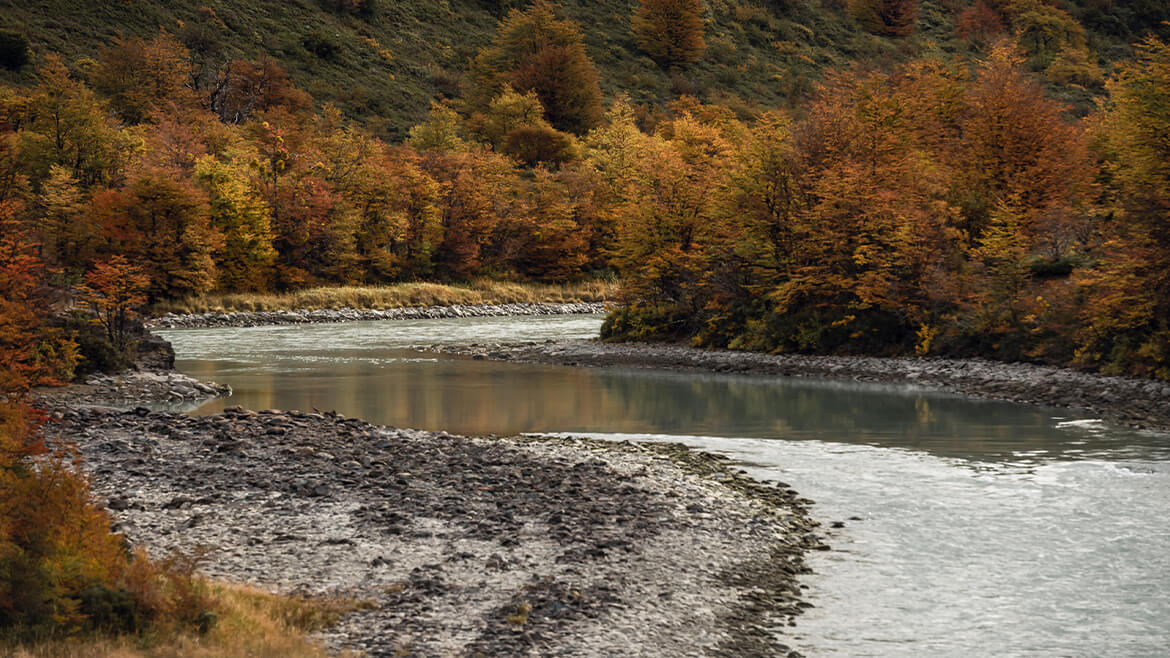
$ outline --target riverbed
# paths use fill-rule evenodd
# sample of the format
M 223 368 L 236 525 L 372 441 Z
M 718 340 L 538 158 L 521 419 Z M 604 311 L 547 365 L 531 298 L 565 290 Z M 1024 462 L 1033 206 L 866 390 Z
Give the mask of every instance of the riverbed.
M 828 530 L 833 550 L 811 558 L 815 574 L 804 579 L 812 604 L 786 641 L 808 655 L 1160 655 L 1170 640 L 1170 531 L 1163 518 L 1170 507 L 1170 435 L 1104 424 L 1088 413 L 968 398 L 924 386 L 740 375 L 511 363 L 418 351 L 416 346 L 577 339 L 596 335 L 601 316 L 573 316 L 455 319 L 161 331 L 174 345 L 182 373 L 232 386 L 234 396 L 202 406 L 195 413 L 211 413 L 227 406 L 332 410 L 388 425 L 475 434 L 558 433 L 635 440 L 673 440 L 729 455 L 760 480 L 785 482 L 818 504 L 812 510 Z

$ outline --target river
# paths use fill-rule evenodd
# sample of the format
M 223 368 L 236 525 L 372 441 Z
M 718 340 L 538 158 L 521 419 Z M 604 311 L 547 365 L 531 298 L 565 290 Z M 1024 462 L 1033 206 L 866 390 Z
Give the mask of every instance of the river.
M 617 439 L 678 441 L 730 456 L 760 480 L 783 481 L 817 503 L 814 508 L 834 550 L 810 557 L 815 574 L 805 578 L 812 607 L 789 631 L 786 642 L 810 656 L 1163 656 L 1170 640 L 1170 435 L 1115 427 L 1066 410 L 975 400 L 914 386 L 622 369 L 593 369 L 480 361 L 417 351 L 419 345 L 558 340 L 596 336 L 600 316 L 555 316 L 374 322 L 158 332 L 174 344 L 181 372 L 233 386 L 233 398 L 210 402 L 195 413 L 212 413 L 231 403 L 251 408 L 330 409 L 377 423 L 464 433 L 559 433 Z

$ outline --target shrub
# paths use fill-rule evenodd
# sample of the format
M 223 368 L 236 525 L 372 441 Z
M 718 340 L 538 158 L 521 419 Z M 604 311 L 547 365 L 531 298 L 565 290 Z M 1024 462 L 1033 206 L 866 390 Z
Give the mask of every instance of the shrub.
M 113 588 L 100 584 L 95 584 L 82 591 L 80 597 L 80 610 L 86 618 L 86 630 L 110 633 L 131 633 L 139 631 L 143 622 L 143 616 L 138 603 L 127 590 Z
M 302 41 L 302 45 L 311 53 L 321 59 L 331 60 L 341 52 L 342 44 L 336 35 L 322 29 L 317 29 L 307 34 Z
M 0 30 L 0 65 L 10 70 L 18 70 L 29 62 L 30 45 L 26 36 L 20 33 L 8 30 Z
M 81 359 L 73 372 L 79 380 L 87 375 L 99 372 L 114 372 L 130 366 L 131 358 L 129 351 L 117 349 L 99 325 L 94 322 L 91 315 L 80 311 L 74 311 L 56 320 L 56 324 L 66 331 L 77 345 Z
M 574 156 L 573 141 L 569 135 L 560 132 L 549 126 L 520 126 L 507 134 L 503 151 L 529 166 L 534 166 L 541 162 L 549 162 L 562 163 L 572 160 Z
M 692 336 L 695 330 L 695 319 L 685 311 L 676 307 L 667 305 L 631 306 L 620 308 L 609 313 L 603 323 L 599 337 L 606 341 L 670 341 L 679 340 Z

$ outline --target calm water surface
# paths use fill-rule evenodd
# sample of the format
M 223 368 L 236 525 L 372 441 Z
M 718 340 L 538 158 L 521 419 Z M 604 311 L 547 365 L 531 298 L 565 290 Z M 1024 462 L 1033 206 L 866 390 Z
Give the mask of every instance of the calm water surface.
M 811 656 L 1165 656 L 1170 643 L 1170 436 L 1115 427 L 1063 410 L 965 399 L 917 387 L 634 370 L 608 370 L 499 363 L 436 355 L 411 349 L 419 345 L 594 337 L 601 321 L 596 315 L 380 322 L 160 332 L 174 343 L 182 372 L 232 385 L 235 395 L 197 410 L 209 414 L 231 403 L 253 408 L 331 409 L 379 423 L 469 433 L 552 432 L 632 440 L 671 439 L 730 455 L 761 480 L 782 480 L 818 502 L 813 511 L 822 522 L 846 521 L 846 528 L 830 531 L 831 552 L 813 555 L 814 576 L 806 578 L 813 607 L 791 631 L 790 643 Z

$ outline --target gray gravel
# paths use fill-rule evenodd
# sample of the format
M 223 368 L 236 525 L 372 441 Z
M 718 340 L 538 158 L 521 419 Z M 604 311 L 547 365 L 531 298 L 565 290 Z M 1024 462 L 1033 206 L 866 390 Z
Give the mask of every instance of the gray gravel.
M 319 636 L 332 649 L 355 649 L 373 656 L 798 656 L 783 644 L 783 632 L 808 604 L 800 599 L 807 550 L 826 550 L 804 498 L 781 483 L 771 486 L 750 479 L 721 458 L 676 444 L 636 444 L 554 437 L 471 437 L 379 426 L 334 414 L 230 409 L 202 418 L 152 409 L 230 393 L 226 387 L 198 381 L 167 369 L 174 360 L 168 345 L 148 336 L 136 370 L 90 377 L 84 384 L 37 391 L 37 401 L 53 415 L 45 430 L 50 444 L 76 444 L 94 489 L 128 539 L 158 555 L 211 547 L 203 574 L 283 592 L 344 595 L 373 603 Z
M 52 441 L 77 443 L 97 496 L 107 502 L 121 532 L 156 555 L 203 546 L 215 548 L 201 570 L 207 575 L 288 592 L 342 594 L 375 603 L 374 608 L 354 613 L 320 637 L 329 647 L 355 649 L 374 655 L 601 656 L 771 656 L 788 654 L 780 632 L 803 608 L 798 580 L 807 550 L 823 548 L 804 500 L 783 485 L 769 486 L 749 480 L 720 458 L 675 445 L 639 445 L 556 438 L 471 438 L 377 426 L 331 414 L 230 409 L 212 417 L 191 417 L 142 409 L 126 412 L 87 408 L 59 410 L 49 430 Z
M 154 318 L 147 325 L 156 328 L 184 328 L 239 327 L 376 320 L 398 320 L 529 315 L 556 315 L 601 313 L 605 311 L 605 303 L 522 303 L 491 305 L 460 305 L 379 309 L 356 309 L 352 308 L 309 310 L 286 310 L 266 312 L 237 312 L 192 314 L 186 315 L 168 314 Z
M 144 405 L 155 408 L 189 409 L 211 398 L 231 396 L 231 387 L 211 382 L 204 382 L 172 370 L 126 370 L 113 374 L 93 374 L 83 382 L 64 387 L 49 387 L 37 389 L 36 395 L 44 406 L 96 406 L 126 408 Z
M 920 358 L 887 358 L 843 356 L 776 355 L 723 350 L 704 350 L 676 344 L 604 343 L 590 340 L 523 345 L 433 346 L 430 350 L 469 355 L 473 358 L 595 367 L 636 367 L 801 377 L 816 377 L 884 382 L 907 382 L 930 386 L 978 397 L 1049 406 L 1084 409 L 1112 421 L 1145 428 L 1170 430 L 1170 383 L 1144 379 L 1105 376 L 1050 366 L 969 359 Z

